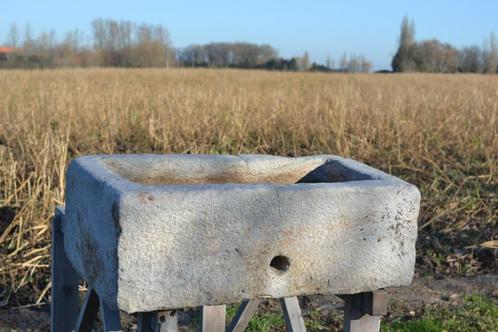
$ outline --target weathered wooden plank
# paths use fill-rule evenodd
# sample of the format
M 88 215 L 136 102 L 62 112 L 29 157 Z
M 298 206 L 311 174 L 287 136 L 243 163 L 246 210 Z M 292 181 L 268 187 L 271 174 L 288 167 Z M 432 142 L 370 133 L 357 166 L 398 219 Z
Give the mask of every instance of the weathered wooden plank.
M 91 332 L 92 328 L 97 316 L 99 309 L 99 297 L 92 288 L 89 288 L 87 292 L 84 300 L 81 307 L 79 316 L 74 331 L 77 332 Z
M 203 306 L 201 312 L 201 332 L 225 332 L 225 327 L 226 305 L 218 305 L 216 306 Z
M 303 317 L 300 308 L 299 303 L 297 297 L 290 297 L 286 298 L 280 298 L 281 307 L 282 307 L 287 328 L 288 332 L 305 332 L 306 330 Z
M 383 316 L 387 314 L 387 296 L 384 290 L 379 290 L 377 291 L 365 293 L 366 295 L 364 298 L 364 311 L 372 316 Z
M 61 229 L 64 218 L 64 207 L 60 206 L 55 209 L 55 214 L 52 220 L 52 238 L 51 257 L 52 261 L 51 270 L 51 332 L 68 332 L 73 330 L 77 322 L 79 310 L 79 293 L 78 289 L 80 277 L 73 268 L 66 256 L 64 249 L 64 236 Z
M 261 301 L 259 300 L 244 300 L 239 307 L 237 312 L 230 324 L 226 332 L 240 332 L 244 331 L 248 324 L 250 320 L 256 311 Z
M 154 312 L 139 312 L 137 315 L 137 332 L 155 332 L 153 324 L 156 313 Z
M 344 315 L 344 326 L 343 330 L 346 332 L 378 332 L 380 329 L 380 324 L 381 316 L 373 316 L 368 313 L 372 311 L 372 306 L 375 306 L 373 301 L 376 297 L 372 297 L 372 292 L 367 293 L 363 293 L 351 295 L 346 295 L 340 296 L 345 300 Z M 377 308 L 373 311 L 379 310 Z

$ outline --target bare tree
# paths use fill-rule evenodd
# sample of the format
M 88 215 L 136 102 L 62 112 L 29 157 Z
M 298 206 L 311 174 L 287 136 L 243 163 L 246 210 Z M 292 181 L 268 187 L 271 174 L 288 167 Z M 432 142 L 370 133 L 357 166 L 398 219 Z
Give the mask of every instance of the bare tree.
M 428 40 L 417 43 L 413 56 L 415 60 L 417 71 L 428 72 L 453 73 L 458 70 L 458 51 L 449 44 L 441 42 L 435 39 Z
M 204 46 L 195 44 L 197 45 L 190 45 L 180 51 L 179 56 L 179 60 L 183 65 L 192 67 L 203 66 L 207 65 L 207 63 Z
M 494 32 L 490 34 L 489 39 L 487 44 L 485 44 L 484 59 L 484 71 L 489 74 L 493 74 L 497 73 L 498 61 L 498 51 L 497 40 L 496 36 Z
M 155 67 L 169 67 L 175 60 L 176 55 L 171 43 L 167 28 L 159 25 L 144 24 L 136 25 L 129 21 L 117 21 L 113 20 L 95 19 L 92 23 L 94 42 L 94 50 L 98 57 L 100 65 L 109 66 Z
M 326 66 L 328 69 L 332 69 L 334 66 L 334 61 L 330 55 L 328 55 L 326 59 Z
M 351 73 L 353 73 L 360 72 L 361 66 L 359 58 L 355 55 L 350 55 L 348 64 L 347 65 L 347 71 Z
M 32 31 L 31 26 L 28 22 L 25 26 L 23 41 L 23 47 L 25 51 L 25 52 L 29 53 L 32 49 L 34 47 L 34 43 Z
M 310 65 L 310 61 L 308 52 L 306 50 L 303 55 L 300 59 L 300 70 L 301 70 L 305 71 L 309 69 Z
M 63 39 L 61 43 L 58 44 L 56 52 L 56 57 L 55 61 L 57 66 L 80 66 L 84 65 L 83 61 L 83 57 L 81 55 L 82 51 L 82 42 L 83 36 L 81 32 L 77 29 L 75 30 L 66 32 Z
M 365 56 L 361 55 L 360 56 L 360 71 L 364 73 L 369 73 L 372 69 L 373 65 L 371 61 L 368 60 Z
M 340 63 L 340 70 L 344 72 L 346 72 L 348 69 L 348 62 L 346 53 L 344 53 L 341 58 Z
M 6 44 L 14 48 L 18 47 L 19 43 L 19 32 L 16 23 L 14 23 L 10 25 L 9 32 L 8 32 Z
M 109 65 L 108 52 L 108 47 L 109 43 L 107 29 L 106 30 L 107 25 L 104 19 L 99 18 L 93 20 L 91 24 L 92 26 L 93 32 L 94 50 L 96 54 L 97 62 L 98 65 Z
M 277 57 L 278 53 L 271 45 L 267 44 L 263 44 L 263 45 L 258 46 L 259 51 L 258 60 L 257 64 L 263 64 Z
M 482 56 L 481 51 L 478 46 L 471 46 L 469 47 L 465 47 L 460 51 L 459 56 L 459 70 L 462 72 L 480 73 L 483 69 L 482 60 L 481 62 Z

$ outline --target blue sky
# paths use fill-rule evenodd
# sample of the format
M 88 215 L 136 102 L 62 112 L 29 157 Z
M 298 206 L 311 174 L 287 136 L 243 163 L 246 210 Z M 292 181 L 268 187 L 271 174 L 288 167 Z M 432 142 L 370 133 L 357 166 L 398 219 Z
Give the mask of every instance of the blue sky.
M 61 37 L 65 32 L 76 28 L 91 36 L 90 21 L 97 17 L 132 20 L 138 23 L 144 22 L 167 25 L 175 47 L 182 47 L 192 43 L 206 43 L 212 41 L 243 41 L 272 44 L 285 57 L 300 55 L 307 49 L 312 61 L 324 63 L 328 54 L 337 62 L 343 53 L 361 53 L 373 61 L 376 69 L 388 68 L 396 46 L 402 16 L 407 15 L 415 20 L 417 39 L 437 38 L 457 46 L 476 44 L 480 46 L 493 30 L 498 34 L 498 0 L 472 1 L 468 0 L 407 1 L 295 1 L 291 0 L 285 1 L 198 1 L 104 0 L 71 1 L 65 0 L 18 0 L 14 1 L 0 0 L 0 43 L 4 42 L 10 25 L 15 22 L 22 28 L 29 22 L 34 33 L 54 28 Z

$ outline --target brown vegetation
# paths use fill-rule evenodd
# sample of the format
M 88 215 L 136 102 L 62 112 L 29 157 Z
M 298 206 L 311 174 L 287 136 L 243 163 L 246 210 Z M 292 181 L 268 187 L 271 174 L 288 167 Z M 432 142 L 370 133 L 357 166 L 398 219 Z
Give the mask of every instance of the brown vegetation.
M 150 69 L 130 70 L 108 69 L 46 71 L 0 71 L 0 293 L 11 305 L 47 301 L 49 292 L 50 238 L 49 221 L 55 206 L 64 202 L 64 173 L 69 160 L 79 155 L 101 153 L 262 153 L 293 156 L 328 153 L 351 157 L 403 178 L 419 186 L 423 199 L 420 221 L 419 270 L 434 273 L 469 274 L 496 268 L 496 256 L 491 249 L 479 249 L 482 242 L 497 239 L 498 195 L 498 76 L 409 74 L 389 75 L 354 75 L 194 69 Z

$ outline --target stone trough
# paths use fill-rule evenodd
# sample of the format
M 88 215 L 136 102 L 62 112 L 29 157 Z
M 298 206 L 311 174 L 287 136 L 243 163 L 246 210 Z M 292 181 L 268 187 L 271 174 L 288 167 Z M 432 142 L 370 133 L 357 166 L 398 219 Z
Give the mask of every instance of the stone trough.
M 134 313 L 241 302 L 248 299 L 281 298 L 313 294 L 355 294 L 375 291 L 382 288 L 409 285 L 414 272 L 415 250 L 420 193 L 415 186 L 358 162 L 331 155 L 291 158 L 260 155 L 103 155 L 81 157 L 71 162 L 67 175 L 65 211 L 61 229 L 64 239 L 64 251 L 71 266 L 92 288 L 109 309 Z

